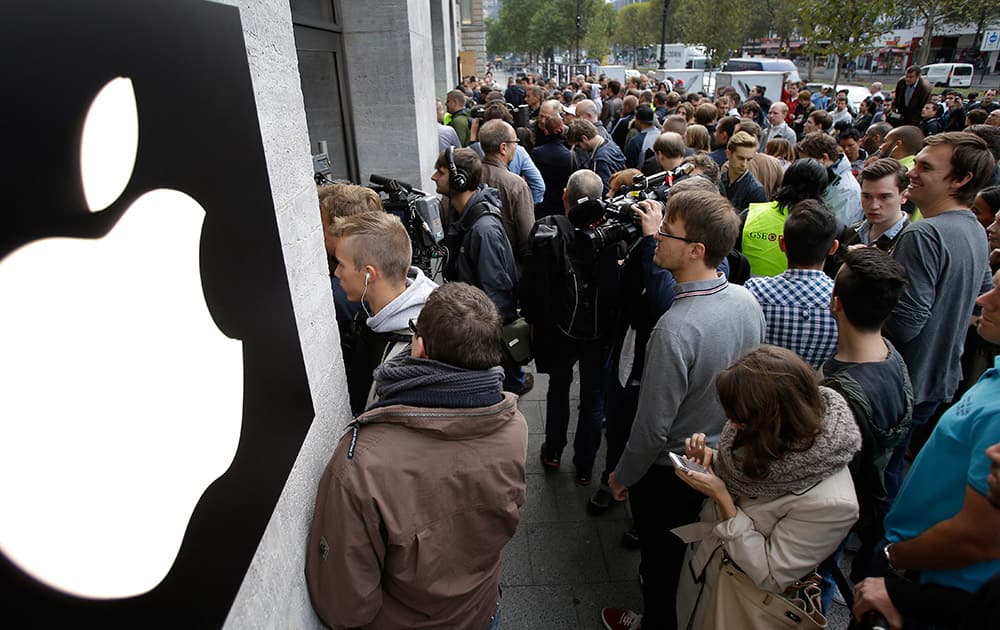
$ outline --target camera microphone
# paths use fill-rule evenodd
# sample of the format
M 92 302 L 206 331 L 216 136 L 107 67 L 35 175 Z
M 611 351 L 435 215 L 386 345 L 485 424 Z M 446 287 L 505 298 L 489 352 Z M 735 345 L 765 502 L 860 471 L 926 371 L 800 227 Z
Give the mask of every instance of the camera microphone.
M 408 192 L 413 192 L 412 186 L 404 182 L 403 182 L 372 173 L 369 178 L 370 182 L 376 185 L 382 186 L 388 189 L 392 189 L 397 186 Z

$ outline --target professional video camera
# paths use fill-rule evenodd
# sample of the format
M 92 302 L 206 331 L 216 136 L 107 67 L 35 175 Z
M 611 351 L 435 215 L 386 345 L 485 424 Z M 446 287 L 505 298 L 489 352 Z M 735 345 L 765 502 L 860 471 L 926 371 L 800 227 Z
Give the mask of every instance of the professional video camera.
M 529 127 L 530 107 L 525 104 L 519 106 L 515 106 L 510 103 L 503 103 L 510 112 L 514 120 L 513 125 L 515 128 L 520 127 Z M 485 105 L 479 105 L 470 110 L 470 117 L 482 121 L 485 111 Z
M 669 172 L 664 171 L 647 177 L 641 174 L 635 175 L 631 184 L 624 185 L 619 188 L 615 197 L 607 201 L 589 200 L 573 208 L 570 214 L 581 218 L 573 222 L 578 225 L 586 224 L 586 227 L 579 227 L 576 232 L 577 247 L 592 258 L 596 258 L 604 249 L 619 243 L 625 243 L 628 254 L 641 237 L 640 219 L 631 208 L 636 204 L 647 199 L 654 199 L 665 203 L 667 194 L 675 179 L 688 175 L 693 168 L 693 164 L 684 164 Z
M 439 199 L 400 181 L 371 173 L 369 180 L 371 188 L 380 194 L 384 210 L 398 217 L 402 223 L 411 239 L 412 249 L 412 264 L 420 268 L 430 277 L 434 277 L 433 259 L 446 257 L 447 253 L 442 243 L 445 235 L 441 216 Z
M 312 156 L 314 171 L 314 180 L 317 185 L 332 184 L 338 182 L 332 176 L 332 165 L 329 157 L 326 152 L 322 152 Z

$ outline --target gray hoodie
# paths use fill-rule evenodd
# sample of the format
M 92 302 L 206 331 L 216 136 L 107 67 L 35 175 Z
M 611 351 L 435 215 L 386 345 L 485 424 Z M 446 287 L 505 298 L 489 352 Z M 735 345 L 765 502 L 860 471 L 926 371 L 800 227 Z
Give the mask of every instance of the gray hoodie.
M 407 274 L 405 290 L 377 313 L 366 321 L 367 325 L 373 332 L 381 333 L 407 331 L 409 320 L 417 318 L 430 293 L 439 286 L 431 280 L 417 267 L 411 266 Z

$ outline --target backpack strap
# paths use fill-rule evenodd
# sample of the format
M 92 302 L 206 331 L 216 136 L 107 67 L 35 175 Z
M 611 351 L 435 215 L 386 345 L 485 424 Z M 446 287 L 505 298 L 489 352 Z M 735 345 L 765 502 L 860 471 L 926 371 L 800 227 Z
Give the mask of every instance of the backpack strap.
M 489 201 L 481 200 L 470 208 L 463 217 L 461 223 L 464 230 L 468 230 L 477 222 L 485 216 L 493 216 L 502 221 L 502 215 L 499 209 Z

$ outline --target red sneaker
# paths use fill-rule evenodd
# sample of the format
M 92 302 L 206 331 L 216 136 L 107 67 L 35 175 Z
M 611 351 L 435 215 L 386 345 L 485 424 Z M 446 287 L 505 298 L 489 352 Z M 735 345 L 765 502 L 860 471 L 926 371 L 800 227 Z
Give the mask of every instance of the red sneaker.
M 604 625 L 607 630 L 640 630 L 642 615 L 631 611 L 614 608 L 604 608 L 601 613 L 601 617 Z

